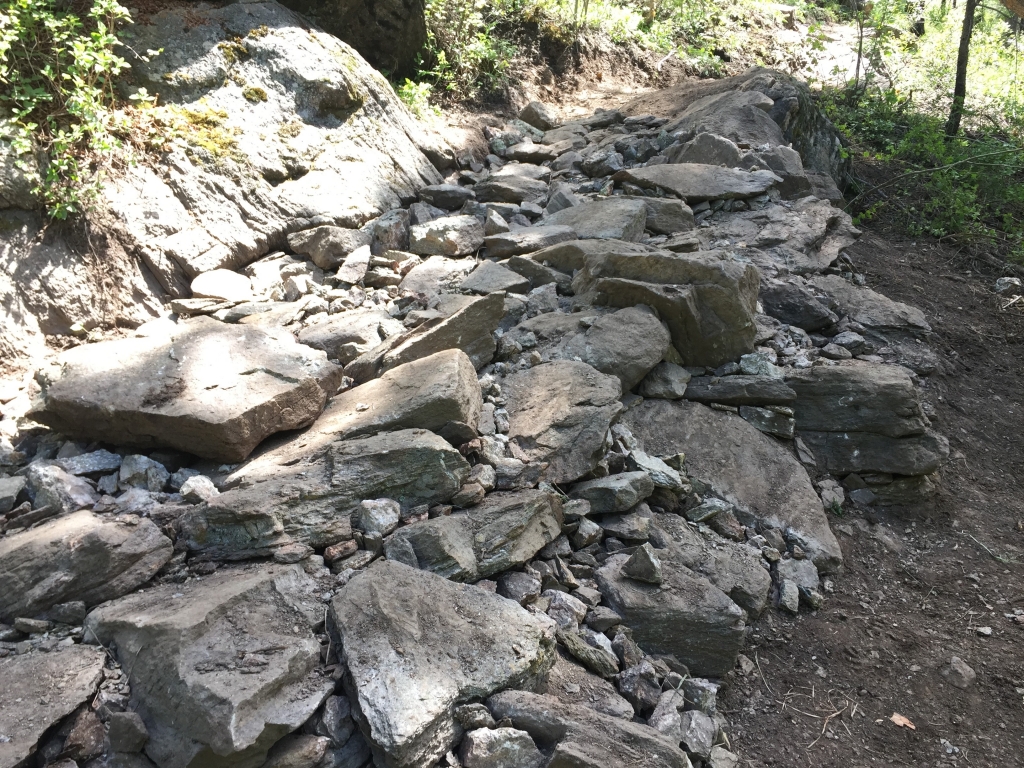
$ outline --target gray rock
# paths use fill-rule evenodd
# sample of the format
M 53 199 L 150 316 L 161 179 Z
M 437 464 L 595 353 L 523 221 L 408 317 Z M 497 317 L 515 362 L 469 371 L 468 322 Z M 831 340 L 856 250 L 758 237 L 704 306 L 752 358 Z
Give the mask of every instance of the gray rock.
M 740 406 L 739 413 L 741 417 L 760 431 L 784 439 L 793 439 L 796 421 L 789 415 L 768 409 L 752 406 Z
M 534 741 L 553 752 L 548 765 L 582 768 L 630 768 L 637 765 L 663 766 L 667 768 L 691 768 L 687 756 L 667 737 L 650 727 L 600 713 L 588 707 L 564 703 L 550 696 L 542 696 L 519 691 L 505 691 L 491 697 L 487 702 L 495 719 L 509 718 L 515 727 L 529 732 Z
M 577 233 L 572 227 L 560 225 L 541 225 L 503 233 L 495 234 L 485 237 L 484 244 L 486 248 L 486 254 L 489 258 L 502 259 L 519 255 L 532 253 L 559 243 L 577 239 Z
M 654 313 L 646 306 L 626 307 L 611 314 L 597 318 L 586 331 L 568 340 L 562 348 L 562 355 L 567 359 L 579 360 L 592 366 L 602 373 L 614 375 L 620 380 L 623 392 L 627 392 L 639 383 L 665 355 L 671 341 L 669 332 Z
M 779 585 L 778 603 L 780 608 L 791 614 L 796 615 L 799 611 L 799 590 L 795 582 L 788 580 L 782 580 Z
M 541 593 L 541 581 L 525 572 L 509 571 L 499 577 L 497 583 L 497 593 L 524 606 L 539 597 Z
M 798 394 L 793 407 L 797 430 L 819 432 L 869 432 L 896 438 L 924 434 L 926 427 L 926 420 L 921 407 L 920 398 L 909 371 L 899 366 L 858 363 L 839 366 L 817 366 L 787 375 L 786 383 Z
M 684 368 L 671 362 L 660 362 L 646 375 L 639 385 L 637 391 L 642 397 L 672 400 L 680 399 L 685 396 L 691 377 L 690 373 Z
M 829 527 L 822 505 L 803 467 L 791 453 L 739 417 L 685 401 L 649 400 L 625 413 L 621 421 L 652 454 L 664 456 L 686 453 L 688 475 L 702 481 L 733 505 L 741 522 L 747 524 L 757 522 L 786 531 L 786 538 L 801 545 L 822 572 L 830 573 L 842 562 L 841 550 Z
M 625 512 L 650 496 L 654 491 L 654 483 L 648 474 L 642 470 L 622 473 L 580 483 L 573 487 L 571 493 L 573 498 L 583 499 L 590 502 L 592 514 L 601 514 Z
M 474 189 L 478 201 L 483 202 L 521 203 L 525 201 L 536 201 L 546 198 L 548 191 L 548 184 L 544 181 L 523 175 L 515 169 L 510 169 L 504 173 L 494 174 L 488 179 L 476 185 Z
M 78 511 L 20 533 L 10 534 L 0 540 L 0 619 L 5 620 L 20 616 L 34 616 L 56 605 L 80 600 L 91 606 L 126 594 L 150 580 L 172 556 L 172 544 L 150 520 L 144 519 L 133 525 L 105 519 L 86 511 Z
M 760 298 L 766 313 L 780 320 L 787 325 L 794 325 L 809 332 L 814 332 L 828 327 L 838 322 L 839 317 L 820 301 L 808 290 L 794 283 L 775 283 L 761 290 Z
M 392 318 L 384 310 L 368 309 L 358 309 L 329 316 L 322 321 L 308 325 L 299 332 L 298 338 L 301 343 L 318 350 L 323 350 L 329 359 L 338 360 L 342 365 L 346 365 L 359 356 L 375 348 L 387 339 L 406 330 L 401 322 Z
M 620 171 L 613 178 L 618 182 L 626 181 L 647 189 L 662 188 L 681 198 L 688 203 L 707 200 L 747 198 L 764 194 L 782 179 L 770 171 L 747 171 L 700 164 L 664 164 Z
M 352 538 L 350 516 L 365 498 L 387 498 L 397 500 L 406 510 L 424 504 L 446 503 L 459 489 L 469 475 L 469 465 L 451 445 L 438 436 L 422 430 L 400 430 L 358 439 L 336 440 L 331 432 L 304 435 L 256 458 L 230 476 L 226 485 L 232 486 L 217 497 L 186 512 L 180 520 L 180 541 L 191 551 L 211 558 L 238 559 L 271 555 L 280 548 L 299 543 L 323 548 Z
M 581 549 L 600 541 L 603 537 L 603 528 L 588 518 L 583 517 L 578 520 L 577 529 L 570 536 L 574 548 Z
M 580 200 L 574 193 L 571 186 L 563 182 L 556 182 L 551 185 L 551 189 L 548 202 L 545 211 L 548 215 L 553 214 L 580 204 Z
M 657 585 L 662 583 L 663 579 L 661 564 L 650 545 L 645 543 L 632 554 L 622 567 L 622 573 L 628 577 L 638 581 Z
M 796 392 L 784 382 L 778 379 L 756 376 L 733 375 L 724 377 L 710 376 L 693 377 L 689 382 L 684 397 L 688 400 L 703 403 L 717 403 L 735 406 L 791 405 L 796 399 Z
M 624 515 L 606 515 L 601 518 L 599 524 L 607 536 L 634 542 L 646 541 L 650 534 L 650 518 L 634 513 Z
M 492 261 L 483 261 L 460 285 L 460 290 L 481 294 L 489 294 L 499 292 L 524 293 L 529 292 L 531 285 L 528 279 L 509 269 Z
M 510 425 L 509 436 L 527 461 L 549 463 L 542 477 L 550 483 L 569 483 L 593 470 L 603 455 L 608 428 L 621 410 L 621 386 L 618 378 L 600 373 L 586 363 L 571 361 L 554 361 L 506 376 L 502 384 L 503 396 L 507 398 Z
M 947 666 L 942 668 L 940 672 L 945 679 L 952 685 L 962 690 L 969 688 L 975 682 L 977 675 L 974 669 L 972 668 L 958 656 L 953 656 Z
M 30 465 L 25 476 L 28 494 L 36 509 L 48 507 L 55 513 L 70 513 L 86 507 L 90 507 L 99 500 L 99 496 L 87 482 L 66 472 L 57 465 L 49 462 L 36 462 Z
M 334 226 L 322 226 L 288 235 L 288 245 L 295 253 L 309 256 L 316 266 L 324 270 L 334 270 L 341 266 L 349 254 L 361 247 L 371 245 L 371 234 L 357 229 L 346 229 Z
M 572 629 L 568 628 L 557 633 L 557 637 L 566 650 L 578 661 L 596 674 L 604 678 L 611 678 L 619 673 L 619 663 L 614 654 L 607 650 L 590 645 L 582 636 Z
M 508 260 L 507 267 L 529 279 L 535 290 L 546 285 L 555 284 L 559 293 L 570 293 L 571 277 L 565 274 L 523 256 L 515 255 Z M 555 299 L 557 305 L 557 295 Z
M 419 190 L 419 197 L 421 201 L 441 209 L 451 211 L 461 209 L 466 202 L 474 200 L 476 196 L 472 188 L 449 184 L 431 185 Z
M 487 245 L 487 238 L 494 235 L 503 234 L 510 232 L 510 227 L 506 220 L 495 210 L 489 208 L 484 224 L 485 246 Z
M 127 711 L 125 712 L 115 712 L 110 715 L 107 734 L 112 752 L 135 753 L 141 752 L 149 737 L 145 724 L 138 712 Z
M 104 450 L 99 450 L 72 457 L 58 459 L 57 464 L 70 474 L 78 476 L 113 472 L 120 468 L 122 459 L 120 455 Z
M 754 265 L 735 260 L 726 253 L 715 251 L 693 254 L 674 254 L 611 241 L 581 241 L 559 247 L 582 263 L 582 268 L 573 281 L 573 290 L 596 305 L 627 306 L 645 304 L 653 308 L 668 325 L 674 345 L 688 365 L 718 366 L 752 350 L 756 329 L 754 322 L 759 275 Z M 548 250 L 542 255 L 554 259 L 555 254 Z
M 474 216 L 456 215 L 435 219 L 425 224 L 410 226 L 410 251 L 415 254 L 428 255 L 439 255 L 452 257 L 465 256 L 476 252 L 484 243 L 483 224 Z
M 542 131 L 551 131 L 559 124 L 556 115 L 551 107 L 538 101 L 532 101 L 523 108 L 519 114 L 519 119 Z
M 642 471 L 650 477 L 656 488 L 663 488 L 673 491 L 680 491 L 684 490 L 683 480 L 679 472 L 668 465 L 665 461 L 638 450 L 633 450 L 627 457 L 626 462 L 627 468 L 633 471 Z
M 660 198 L 642 197 L 641 199 L 647 208 L 646 228 L 658 234 L 672 235 L 694 229 L 695 224 L 692 210 L 680 200 L 668 198 Z
M 460 746 L 459 757 L 463 768 L 539 768 L 546 762 L 543 754 L 539 751 L 528 733 L 511 728 L 480 728 L 466 733 Z
M 726 138 L 707 132 L 701 132 L 689 141 L 670 150 L 666 154 L 670 163 L 694 163 L 719 166 L 729 168 L 737 168 L 741 165 L 744 154 L 734 142 Z
M 371 758 L 370 748 L 366 741 L 360 733 L 356 733 L 341 747 L 327 750 L 324 758 L 317 768 L 364 768 L 369 762 Z
M 740 758 L 735 754 L 721 746 L 714 746 L 711 751 L 710 756 L 706 764 L 708 768 L 738 768 L 740 764 Z
M 777 579 L 780 583 L 788 581 L 796 585 L 800 595 L 806 597 L 819 590 L 819 579 L 818 572 L 812 561 L 806 559 L 800 560 L 792 558 L 787 558 L 775 563 L 773 567 Z
M 266 761 L 261 768 L 311 768 L 318 767 L 325 756 L 330 745 L 330 740 L 326 738 L 307 734 L 290 734 L 279 741 L 270 749 Z
M 745 613 L 728 596 L 703 577 L 694 573 L 676 560 L 676 556 L 671 550 L 661 550 L 658 555 L 662 562 L 663 581 L 660 585 L 646 584 L 627 577 L 623 570 L 629 556 L 613 554 L 595 574 L 606 604 L 622 617 L 625 624 L 632 628 L 634 640 L 648 653 L 673 655 L 695 674 L 721 676 L 732 669 L 743 642 Z
M 632 242 L 639 241 L 643 235 L 647 218 L 647 207 L 644 201 L 640 199 L 624 197 L 610 197 L 581 203 L 549 215 L 546 220 L 547 224 L 565 226 L 575 231 L 580 239 L 613 239 Z
M 582 160 L 581 167 L 584 173 L 593 178 L 609 176 L 623 169 L 623 156 L 615 150 L 614 146 L 609 146 L 591 153 Z
M 377 499 L 375 500 L 363 500 L 355 514 L 355 521 L 359 529 L 365 533 L 375 533 L 386 536 L 394 531 L 399 526 L 401 511 L 401 505 L 393 499 Z
M 524 490 L 511 493 L 495 493 L 463 514 L 435 518 L 401 528 L 384 544 L 388 559 L 430 571 L 456 581 L 476 581 L 527 563 L 544 547 L 559 536 L 563 518 L 558 496 L 538 490 Z
M 568 704 L 576 704 L 615 718 L 631 720 L 635 713 L 631 704 L 622 697 L 612 683 L 594 674 L 571 658 L 565 648 L 559 648 L 555 662 L 548 675 L 544 692 Z
M 831 474 L 844 475 L 851 473 L 890 473 L 904 475 L 927 475 L 936 471 L 948 461 L 950 448 L 948 440 L 943 436 L 931 431 L 918 435 L 900 438 L 893 438 L 882 435 L 864 432 L 801 432 L 800 436 L 817 459 L 820 468 Z
M 249 326 L 231 325 L 203 317 L 178 325 L 178 331 L 168 340 L 131 338 L 86 345 L 60 354 L 56 366 L 41 371 L 42 393 L 30 416 L 71 437 L 99 440 L 138 448 L 171 447 L 217 461 L 236 462 L 245 458 L 264 438 L 276 432 L 306 427 L 322 412 L 328 393 L 334 394 L 340 381 L 341 369 L 328 363 L 325 354 L 296 343 L 291 333 L 272 333 Z
M 837 303 L 840 313 L 869 330 L 882 333 L 895 331 L 921 335 L 932 331 L 923 312 L 919 309 L 890 299 L 868 288 L 853 285 L 837 275 L 825 275 L 815 277 L 810 281 L 814 286 L 828 295 Z
M 162 464 L 145 456 L 136 454 L 125 455 L 120 467 L 118 481 L 119 487 L 124 490 L 132 488 L 138 488 L 152 492 L 159 492 L 163 490 L 171 475 Z
M 0 514 L 5 514 L 13 509 L 17 502 L 18 496 L 26 489 L 27 481 L 25 477 L 16 476 L 14 477 L 0 477 Z
M 336 644 L 344 650 L 348 671 L 344 680 L 352 702 L 358 702 L 357 720 L 377 754 L 377 760 L 398 767 L 430 765 L 453 747 L 462 731 L 453 717 L 453 706 L 510 687 L 534 687 L 554 661 L 554 637 L 549 623 L 530 614 L 513 602 L 472 585 L 459 585 L 435 575 L 392 562 L 380 561 L 355 576 L 331 603 L 329 628 Z
M 644 659 L 625 670 L 618 678 L 618 687 L 623 696 L 631 703 L 636 711 L 642 714 L 650 714 L 660 700 L 661 688 L 655 668 L 648 660 Z
M 200 581 L 162 586 L 106 604 L 92 612 L 86 620 L 87 634 L 105 644 L 116 643 L 119 659 L 129 673 L 131 709 L 141 715 L 149 734 L 145 752 L 162 768 L 207 765 L 228 760 L 239 766 L 261 766 L 273 744 L 308 720 L 334 689 L 334 681 L 317 671 L 320 649 L 310 627 L 324 614 L 318 602 L 306 596 L 314 587 L 298 566 L 273 566 L 243 571 L 221 571 Z
M 11 656 L 0 660 L 0 676 L 5 682 L 0 688 L 0 733 L 5 737 L 0 743 L 0 767 L 15 768 L 29 760 L 46 731 L 92 699 L 103 679 L 105 655 L 102 649 L 79 645 L 65 648 L 57 648 L 50 652 Z
M 219 491 L 210 479 L 203 475 L 196 475 L 187 479 L 180 487 L 179 492 L 185 501 L 191 503 L 199 503 L 209 501 L 219 495 Z
M 587 611 L 587 605 L 576 597 L 560 590 L 548 589 L 540 595 L 549 602 L 547 613 L 556 623 L 560 628 L 576 631 L 580 622 L 584 621 Z
M 708 759 L 716 739 L 718 729 L 714 720 L 706 714 L 698 710 L 692 710 L 681 713 L 681 740 L 688 752 L 704 759 Z
M 715 715 L 717 711 L 717 695 L 721 685 L 699 678 L 687 678 L 683 681 L 681 689 L 687 702 L 695 708 L 711 716 Z

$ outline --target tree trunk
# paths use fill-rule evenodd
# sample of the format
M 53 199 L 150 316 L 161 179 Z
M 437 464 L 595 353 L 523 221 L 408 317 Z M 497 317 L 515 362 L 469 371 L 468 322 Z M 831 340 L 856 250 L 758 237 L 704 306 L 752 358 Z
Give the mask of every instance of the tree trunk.
M 956 66 L 956 75 L 951 112 L 945 128 L 946 135 L 952 137 L 958 134 L 965 104 L 967 71 L 970 45 L 974 26 L 975 18 L 979 0 L 965 0 L 965 13 Z

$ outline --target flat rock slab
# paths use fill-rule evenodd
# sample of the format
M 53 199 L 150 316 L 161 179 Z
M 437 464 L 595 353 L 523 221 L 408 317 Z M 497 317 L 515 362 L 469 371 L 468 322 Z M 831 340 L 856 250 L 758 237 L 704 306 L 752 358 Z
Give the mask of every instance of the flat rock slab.
M 948 461 L 950 449 L 948 440 L 943 436 L 929 430 L 920 435 L 897 438 L 865 432 L 800 432 L 799 436 L 812 451 L 821 468 L 831 474 L 842 475 L 853 473 L 886 473 L 915 476 L 932 474 Z
M 587 363 L 603 373 L 614 375 L 620 380 L 623 392 L 627 392 L 639 383 L 662 359 L 668 350 L 671 340 L 671 333 L 649 308 L 642 306 L 628 307 L 594 320 L 590 328 L 568 340 L 560 353 L 566 359 L 577 359 Z
M 15 768 L 32 755 L 46 730 L 92 698 L 103 679 L 105 652 L 97 647 L 75 645 L 47 653 L 40 652 L 10 657 L 0 660 L 0 740 L 0 768 Z
M 460 285 L 460 290 L 481 294 L 489 294 L 498 292 L 527 293 L 530 289 L 530 281 L 519 274 L 501 265 L 491 261 L 483 261 Z
M 388 371 L 378 378 L 346 391 L 334 398 L 314 427 L 314 431 L 334 435 L 339 438 L 354 437 L 377 432 L 410 428 L 438 430 L 453 421 L 469 424 L 478 424 L 482 401 L 475 368 L 469 357 L 461 349 L 448 349 L 399 366 Z
M 566 226 L 574 230 L 580 239 L 614 239 L 632 242 L 639 241 L 643 236 L 648 214 L 647 206 L 641 198 L 611 197 L 603 199 L 585 201 L 576 206 L 564 209 L 549 216 L 545 219 L 546 224 Z
M 103 605 L 86 617 L 87 634 L 105 644 L 115 642 L 120 661 L 129 673 L 132 709 L 142 717 L 150 736 L 144 751 L 160 768 L 195 768 L 219 765 L 258 768 L 274 743 L 303 724 L 334 690 L 334 680 L 317 672 L 321 649 L 310 628 L 324 609 L 311 595 L 315 586 L 297 565 L 224 571 L 186 584 L 168 584 Z
M 790 452 L 738 416 L 713 410 L 700 404 L 684 401 L 649 400 L 623 414 L 622 421 L 642 443 L 648 453 L 659 457 L 686 453 L 688 474 L 706 483 L 737 508 L 743 522 L 760 522 L 783 530 L 786 536 L 804 549 L 823 573 L 833 572 L 842 562 L 841 550 L 828 524 L 824 509 L 804 468 Z
M 485 238 L 486 255 L 491 258 L 501 259 L 535 252 L 559 243 L 577 239 L 577 233 L 573 228 L 566 226 L 542 225 L 517 230 L 512 232 L 495 234 Z
M 90 606 L 122 596 L 150 580 L 173 555 L 173 544 L 151 520 L 143 519 L 134 526 L 82 510 L 56 519 L 20 533 L 10 534 L 0 540 L 0 620 L 9 622 L 18 617 L 31 617 L 44 612 L 55 605 L 81 600 Z
M 919 335 L 926 334 L 932 331 L 923 312 L 918 308 L 895 301 L 866 287 L 856 286 L 837 275 L 823 275 L 812 278 L 810 282 L 817 288 L 832 297 L 838 305 L 840 314 L 848 315 L 850 319 L 862 325 L 868 330 L 882 333 L 896 331 Z
M 376 764 L 407 768 L 430 765 L 452 748 L 461 733 L 453 717 L 454 706 L 511 687 L 534 688 L 553 663 L 555 648 L 553 622 L 529 613 L 514 602 L 474 586 L 457 584 L 430 573 L 389 561 L 379 561 L 354 577 L 330 604 L 329 627 L 336 646 L 343 650 L 348 671 L 344 680 L 359 723 L 377 753 Z
M 386 543 L 387 558 L 426 570 L 456 581 L 477 581 L 533 560 L 538 551 L 561 535 L 562 505 L 557 495 L 536 490 L 488 494 L 485 501 L 461 514 L 437 518 L 401 528 Z
M 504 691 L 491 697 L 486 703 L 496 721 L 508 717 L 515 727 L 529 733 L 538 747 L 552 755 L 549 766 L 580 768 L 633 768 L 638 765 L 662 768 L 690 768 L 691 764 L 687 756 L 671 738 L 648 726 L 599 713 L 587 707 L 565 703 L 551 696 L 539 695 L 523 691 Z
M 788 375 L 785 383 L 798 394 L 793 406 L 796 428 L 801 431 L 836 432 L 869 432 L 896 438 L 923 434 L 926 429 L 926 419 L 921 407 L 919 394 L 908 370 L 899 366 L 853 362 L 835 366 L 817 366 Z
M 603 374 L 585 363 L 573 361 L 554 361 L 511 374 L 503 379 L 502 390 L 506 398 L 510 424 L 509 435 L 523 455 L 523 460 L 549 463 L 542 477 L 552 483 L 571 482 L 593 470 L 603 456 L 608 429 L 621 410 L 621 384 L 616 377 Z
M 788 405 L 796 401 L 797 393 L 782 380 L 763 376 L 734 375 L 721 377 L 707 376 L 690 378 L 684 395 L 685 399 L 702 403 L 717 403 L 734 406 Z
M 360 355 L 378 346 L 388 338 L 403 332 L 405 328 L 401 322 L 392 318 L 386 311 L 373 309 L 356 309 L 351 311 L 328 316 L 323 321 L 314 323 L 303 328 L 298 335 L 299 341 L 307 346 L 324 351 L 329 359 L 336 359 L 344 366 Z
M 326 353 L 298 344 L 288 332 L 273 333 L 250 326 L 224 324 L 209 318 L 199 318 L 179 325 L 180 330 L 168 339 L 131 338 L 86 345 L 60 354 L 55 365 L 43 370 L 42 396 L 30 416 L 70 437 L 141 448 L 170 447 L 217 461 L 234 463 L 246 458 L 259 443 L 271 434 L 309 426 L 322 411 L 329 393 L 333 394 L 340 382 L 341 368 L 327 362 Z
M 684 164 L 666 164 L 619 171 L 613 178 L 616 182 L 626 181 L 648 189 L 659 187 L 672 193 L 688 202 L 698 202 L 708 200 L 746 198 L 763 194 L 783 180 L 770 171 L 746 171 L 715 166 L 688 163 Z
M 662 564 L 663 581 L 659 586 L 629 578 L 622 569 L 630 558 L 626 555 L 613 555 L 595 573 L 605 603 L 623 618 L 623 623 L 633 629 L 633 639 L 648 653 L 673 655 L 696 675 L 721 677 L 734 668 L 737 656 L 743 644 L 746 614 L 731 598 L 707 579 L 685 567 L 678 553 L 670 548 L 657 550 L 657 555 Z
M 421 504 L 445 503 L 456 493 L 469 475 L 470 467 L 460 453 L 439 436 L 424 430 L 402 430 L 349 440 L 332 440 L 330 435 L 310 432 L 251 461 L 228 478 L 230 489 L 185 513 L 181 519 L 181 539 L 191 552 L 219 559 L 242 559 L 272 555 L 278 549 L 298 542 L 319 548 L 352 539 L 350 516 L 364 499 L 392 498 L 408 509 Z

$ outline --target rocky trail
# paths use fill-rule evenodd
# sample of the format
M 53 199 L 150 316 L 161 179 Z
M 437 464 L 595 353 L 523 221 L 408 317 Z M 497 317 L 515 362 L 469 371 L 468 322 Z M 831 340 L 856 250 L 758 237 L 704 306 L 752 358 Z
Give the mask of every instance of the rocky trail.
M 1024 747 L 1024 607 L 1018 350 L 1024 331 L 1019 282 L 979 273 L 953 251 L 859 231 L 840 206 L 848 169 L 839 138 L 801 83 L 769 70 L 658 91 L 566 123 L 542 103 L 484 121 L 481 151 L 448 147 L 408 115 L 381 77 L 350 48 L 275 3 L 244 3 L 158 10 L 132 28 L 139 51 L 163 41 L 164 56 L 132 62 L 132 74 L 193 122 L 160 162 L 134 167 L 111 181 L 85 232 L 45 228 L 8 166 L 3 201 L 4 376 L 0 390 L 0 768 L 433 768 L 566 768 L 929 765 L 1019 765 Z

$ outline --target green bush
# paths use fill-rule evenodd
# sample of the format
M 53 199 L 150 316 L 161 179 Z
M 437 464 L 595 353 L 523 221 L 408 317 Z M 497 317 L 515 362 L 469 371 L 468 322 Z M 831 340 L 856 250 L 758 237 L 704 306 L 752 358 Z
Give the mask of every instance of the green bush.
M 60 220 L 83 209 L 101 185 L 95 162 L 119 146 L 112 132 L 113 78 L 128 65 L 115 52 L 117 26 L 130 20 L 127 10 L 113 0 L 81 0 L 71 3 L 54 0 L 3 0 L 0 20 L 0 140 L 8 142 L 21 157 L 51 215 Z M 39 169 L 26 158 L 40 157 Z

